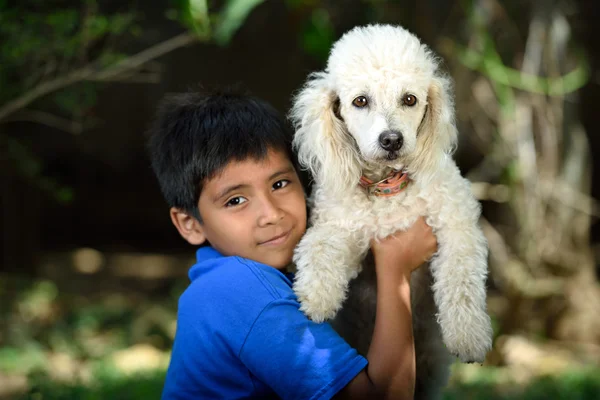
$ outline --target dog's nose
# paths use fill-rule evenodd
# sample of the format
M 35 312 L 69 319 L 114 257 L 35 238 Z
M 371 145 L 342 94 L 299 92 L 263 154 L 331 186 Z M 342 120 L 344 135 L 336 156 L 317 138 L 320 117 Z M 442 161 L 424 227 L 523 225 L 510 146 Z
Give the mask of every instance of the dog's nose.
M 403 143 L 403 137 L 400 132 L 396 131 L 389 130 L 384 132 L 380 134 L 379 138 L 379 142 L 382 148 L 387 151 L 397 151 L 402 147 Z

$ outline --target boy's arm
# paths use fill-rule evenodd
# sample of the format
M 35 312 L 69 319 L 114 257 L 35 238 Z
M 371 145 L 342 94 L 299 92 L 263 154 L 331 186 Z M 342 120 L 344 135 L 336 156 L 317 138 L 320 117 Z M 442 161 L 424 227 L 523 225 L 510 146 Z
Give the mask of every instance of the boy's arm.
M 400 232 L 379 242 L 372 242 L 372 248 L 375 258 L 375 265 L 377 276 L 377 305 L 375 326 L 371 344 L 367 356 L 369 365 L 361 372 L 343 389 L 337 394 L 336 399 L 364 399 L 380 398 L 413 399 L 416 369 L 410 294 L 410 274 L 436 251 L 436 240 L 430 228 L 421 217 L 407 232 Z

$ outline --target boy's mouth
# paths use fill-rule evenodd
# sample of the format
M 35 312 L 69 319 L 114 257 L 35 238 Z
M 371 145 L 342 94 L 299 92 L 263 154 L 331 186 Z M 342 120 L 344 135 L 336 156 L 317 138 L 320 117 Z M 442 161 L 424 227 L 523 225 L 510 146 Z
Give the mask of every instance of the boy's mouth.
M 290 229 L 278 235 L 274 236 L 267 240 L 262 242 L 259 242 L 259 246 L 260 245 L 274 246 L 282 244 L 287 241 L 288 237 L 290 236 L 291 230 L 292 229 Z

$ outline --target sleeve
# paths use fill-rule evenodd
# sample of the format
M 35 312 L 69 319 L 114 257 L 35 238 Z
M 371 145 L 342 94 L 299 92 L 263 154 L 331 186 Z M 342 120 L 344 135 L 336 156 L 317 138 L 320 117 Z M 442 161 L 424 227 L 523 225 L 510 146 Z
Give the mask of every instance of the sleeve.
M 165 380 L 162 393 L 161 400 L 186 400 L 198 398 L 202 395 L 197 388 L 196 378 L 202 375 L 194 361 L 193 356 L 198 353 L 198 344 L 202 342 L 191 325 L 185 323 L 181 323 L 181 318 L 186 316 L 178 315 L 178 320 L 177 329 L 171 355 L 170 361 Z
M 271 302 L 264 308 L 253 324 L 240 351 L 240 359 L 257 378 L 269 386 L 282 399 L 330 399 L 353 379 L 367 364 L 367 360 L 341 338 L 328 323 L 317 324 L 308 319 L 299 309 L 298 302 L 287 299 L 279 299 Z

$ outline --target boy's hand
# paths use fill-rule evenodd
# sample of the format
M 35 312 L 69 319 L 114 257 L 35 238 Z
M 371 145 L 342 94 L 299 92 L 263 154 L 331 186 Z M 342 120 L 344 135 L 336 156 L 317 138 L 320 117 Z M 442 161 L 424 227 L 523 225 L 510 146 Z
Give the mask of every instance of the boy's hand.
M 426 224 L 423 217 L 419 217 L 413 225 L 406 231 L 399 231 L 381 240 L 371 240 L 371 247 L 375 260 L 375 264 L 379 271 L 383 267 L 388 272 L 400 273 L 408 278 L 412 271 L 416 269 L 431 257 L 437 250 L 437 241 L 430 226 Z

